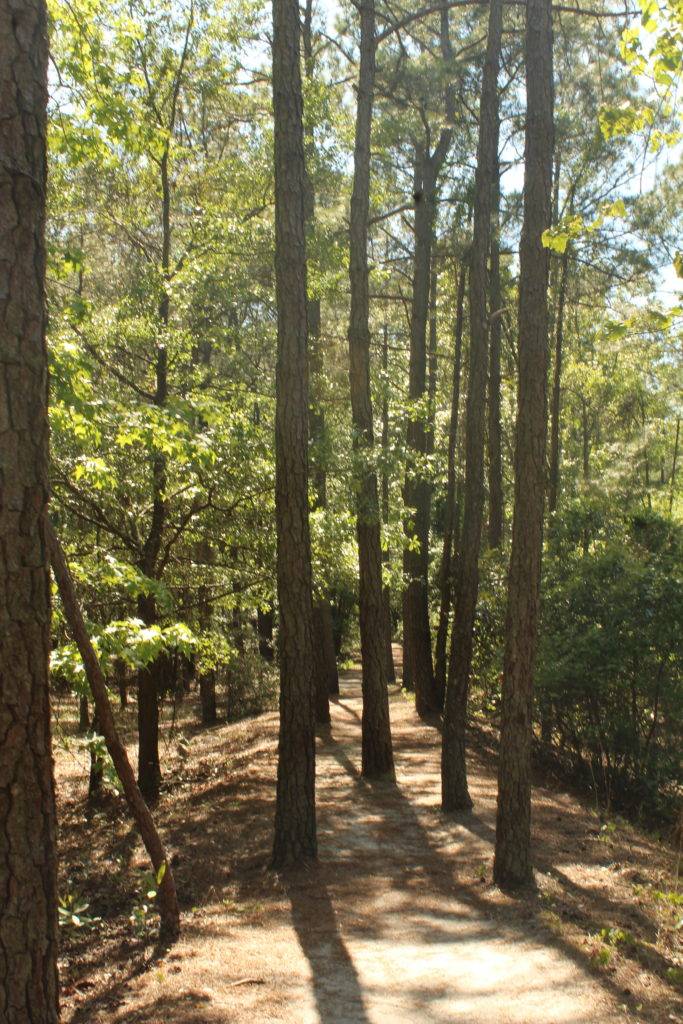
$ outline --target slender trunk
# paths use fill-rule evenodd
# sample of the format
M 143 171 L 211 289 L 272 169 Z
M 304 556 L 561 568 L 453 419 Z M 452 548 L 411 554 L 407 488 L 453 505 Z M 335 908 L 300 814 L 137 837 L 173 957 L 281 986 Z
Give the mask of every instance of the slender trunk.
M 159 798 L 161 776 L 159 750 L 159 697 L 163 674 L 162 659 L 159 657 L 138 671 L 138 704 L 137 711 L 138 733 L 138 786 L 148 804 L 153 805 Z M 157 612 L 154 597 L 147 595 L 141 595 L 138 600 L 138 614 L 147 627 L 157 623 Z
M 466 284 L 466 266 L 463 260 L 458 277 L 454 339 L 454 354 L 451 407 L 448 442 L 447 471 L 447 486 L 443 546 L 439 577 L 440 605 L 435 650 L 435 678 L 440 704 L 444 701 L 446 682 L 446 652 L 453 586 L 452 574 L 456 520 L 456 498 L 458 426 L 460 399 L 465 288 Z
M 324 354 L 320 335 L 321 321 L 321 304 L 318 296 L 310 296 L 307 303 L 309 355 L 311 394 L 309 425 L 311 448 L 314 508 L 327 508 L 327 479 L 325 445 L 325 415 L 321 390 L 325 379 Z M 330 722 L 328 695 L 339 691 L 338 673 L 333 641 L 331 606 L 323 581 L 317 581 L 320 591 L 315 600 L 313 623 L 314 665 L 316 700 L 316 720 L 323 725 Z M 312 0 L 307 0 L 303 25 L 304 68 L 307 80 L 312 84 L 314 76 L 314 63 L 312 25 Z M 305 180 L 305 212 L 307 231 L 312 232 L 315 220 L 315 191 L 312 177 L 307 168 Z M 305 127 L 304 137 L 306 157 L 309 167 L 313 160 L 315 146 L 312 125 Z
M 488 452 L 488 487 L 489 493 L 488 544 L 491 549 L 501 548 L 503 537 L 504 507 L 501 440 L 501 352 L 503 304 L 500 267 L 500 171 L 498 155 L 496 154 L 493 188 L 493 215 L 490 260 L 489 345 L 488 430 L 487 444 Z
M 103 772 L 102 768 L 102 764 L 97 755 L 93 746 L 91 746 L 90 753 L 90 766 L 88 792 L 88 802 L 96 802 L 100 797 L 102 793 Z M 92 728 L 93 740 L 102 733 L 99 724 L 96 712 L 93 717 Z
M 584 484 L 588 482 L 590 478 L 590 436 L 588 412 L 588 406 L 586 400 L 581 398 L 582 409 L 581 413 L 582 435 L 582 472 Z
M 680 430 L 681 422 L 681 416 L 679 415 L 676 422 L 676 430 L 670 482 L 669 507 L 669 516 L 672 516 L 673 508 L 675 489 L 675 481 L 678 457 L 679 449 Z
M 308 372 L 305 211 L 305 169 L 300 58 L 300 26 L 297 0 L 273 0 L 273 78 L 276 248 L 275 257 L 278 330 L 276 385 L 276 508 L 280 662 L 280 723 L 273 865 L 276 869 L 317 857 L 315 803 L 315 726 L 312 631 L 312 593 L 308 493 Z
M 146 800 L 152 804 L 158 799 L 161 777 L 158 738 L 159 732 L 159 683 L 164 674 L 160 657 L 138 673 L 138 785 Z M 161 220 L 162 228 L 162 280 L 158 311 L 159 326 L 163 339 L 157 344 L 155 365 L 156 381 L 154 404 L 160 409 L 166 406 L 168 395 L 168 371 L 166 342 L 170 313 L 169 283 L 171 240 L 170 217 L 171 197 L 169 173 L 169 144 L 163 151 L 160 165 L 162 200 Z M 140 567 L 145 576 L 156 578 L 158 561 L 167 514 L 166 492 L 167 480 L 166 455 L 155 451 L 152 456 L 152 509 L 149 530 L 144 544 Z M 156 624 L 158 617 L 155 598 L 150 595 L 142 595 L 138 601 L 138 613 L 147 627 Z
M 56 1024 L 59 1018 L 57 964 L 58 941 L 54 780 L 51 751 L 48 663 L 50 647 L 50 588 L 44 519 L 48 498 L 47 354 L 45 343 L 45 256 L 46 124 L 48 39 L 45 3 L 0 1 L 0 412 L 0 1020 L 9 1024 Z
M 212 669 L 200 672 L 199 683 L 201 714 L 201 721 L 203 725 L 214 725 L 217 721 L 217 705 L 215 679 L 215 671 Z
M 428 413 L 424 410 L 424 400 L 427 395 L 427 332 L 430 284 L 431 255 L 436 211 L 438 168 L 429 153 L 423 152 L 416 177 L 421 184 L 416 194 L 415 217 L 415 243 L 410 341 L 409 398 L 419 408 L 411 413 L 407 433 L 407 444 L 414 461 L 407 473 L 404 486 L 404 502 L 410 519 L 406 526 L 410 546 L 406 546 L 404 557 L 405 587 L 404 610 L 404 672 L 406 663 L 415 693 L 416 709 L 420 716 L 440 709 L 433 670 L 428 591 L 429 539 L 431 484 L 425 474 L 424 461 L 429 445 Z
M 484 443 L 488 363 L 487 266 L 491 235 L 493 184 L 498 154 L 498 80 L 502 32 L 502 0 L 492 0 L 489 11 L 488 35 L 481 94 L 472 245 L 469 276 L 470 331 L 469 373 L 466 413 L 465 475 L 464 515 L 461 546 L 457 563 L 454 624 L 452 632 L 444 713 L 441 769 L 442 779 L 442 808 L 447 811 L 470 808 L 472 804 L 468 790 L 465 759 L 467 706 L 473 648 L 474 625 L 478 591 L 478 566 L 482 527 L 484 495 Z
M 551 436 L 549 478 L 548 504 L 549 512 L 554 513 L 557 509 L 560 481 L 560 452 L 561 382 L 563 354 L 564 317 L 569 261 L 569 244 L 562 256 L 560 270 L 557 309 L 555 320 L 555 352 L 550 416 L 551 422 L 550 432 Z
M 381 441 L 383 457 L 381 480 L 381 503 L 382 521 L 386 530 L 389 524 L 389 473 L 388 469 L 389 435 L 388 367 L 388 326 L 385 322 L 383 326 L 382 355 L 383 387 L 382 408 L 382 434 Z M 385 585 L 383 589 L 385 630 L 384 637 L 387 681 L 393 683 L 396 679 L 392 645 L 391 592 L 389 586 Z M 383 564 L 388 564 L 390 557 L 390 552 L 383 547 L 382 554 Z
M 259 653 L 264 660 L 271 662 L 274 660 L 274 650 L 273 637 L 274 619 L 272 606 L 265 609 L 259 607 L 257 611 L 258 635 Z
M 389 714 L 384 641 L 384 607 L 381 570 L 381 543 L 377 478 L 372 463 L 374 435 L 370 379 L 369 280 L 367 248 L 368 235 L 370 171 L 370 149 L 375 68 L 375 17 L 374 0 L 360 0 L 360 58 L 354 152 L 354 174 L 350 216 L 350 276 L 351 306 L 348 336 L 350 389 L 353 421 L 357 504 L 356 515 L 359 558 L 359 594 L 363 703 L 362 726 L 362 773 L 369 778 L 393 773 L 393 758 Z
M 78 732 L 82 735 L 88 732 L 90 728 L 90 717 L 89 713 L 88 700 L 86 695 L 81 695 L 79 699 L 79 715 Z
M 553 84 L 552 17 L 550 0 L 528 0 L 526 11 L 525 53 L 527 94 L 523 228 L 520 245 L 518 409 L 516 431 L 514 512 L 504 662 L 494 878 L 499 885 L 515 887 L 533 880 L 530 843 L 532 703 L 534 666 L 539 618 L 547 423 L 548 319 L 548 251 L 541 242 L 542 233 L 550 226 L 554 135 L 553 110 Z
M 217 721 L 216 674 L 214 668 L 203 668 L 200 659 L 199 670 L 199 688 L 201 721 L 203 725 L 214 725 Z M 198 615 L 200 631 L 207 631 L 211 623 L 212 611 L 206 584 L 199 587 L 198 600 Z M 213 550 L 209 541 L 201 541 L 198 545 L 198 552 L 199 560 L 205 564 L 210 564 L 213 560 Z
M 76 595 L 72 579 L 62 548 L 50 522 L 46 518 L 46 529 L 52 566 L 66 619 L 81 656 L 96 708 L 97 721 L 123 789 L 126 800 L 159 882 L 159 904 L 162 938 L 172 940 L 178 936 L 180 928 L 179 908 L 171 864 L 149 810 L 138 787 L 125 747 L 118 734 L 109 700 L 106 684 L 97 655 L 91 643 Z

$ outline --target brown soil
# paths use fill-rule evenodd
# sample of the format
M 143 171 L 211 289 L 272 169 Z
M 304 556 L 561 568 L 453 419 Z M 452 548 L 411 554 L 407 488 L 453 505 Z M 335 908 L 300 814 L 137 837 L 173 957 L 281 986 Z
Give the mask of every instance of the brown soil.
M 361 701 L 358 673 L 343 676 L 341 697 L 332 704 L 332 728 L 321 733 L 318 743 L 319 864 L 281 877 L 268 871 L 273 813 L 277 716 L 272 713 L 241 723 L 194 731 L 188 746 L 169 745 L 165 751 L 166 785 L 157 815 L 177 859 L 176 874 L 184 911 L 182 939 L 168 952 L 153 949 L 154 922 L 138 937 L 129 922 L 137 874 L 147 865 L 117 797 L 87 816 L 83 756 L 60 747 L 57 752 L 63 881 L 91 903 L 87 913 L 104 919 L 90 928 L 64 929 L 62 972 L 66 1024 L 259 1024 L 263 1022 L 343 1024 L 598 1024 L 683 1021 L 683 1005 L 666 974 L 682 966 L 674 945 L 674 924 L 682 911 L 654 893 L 674 890 L 675 856 L 669 847 L 620 822 L 602 829 L 598 815 L 567 794 L 537 785 L 534 795 L 534 834 L 538 890 L 513 900 L 490 882 L 495 815 L 495 764 L 483 734 L 475 738 L 470 766 L 474 813 L 453 818 L 439 812 L 439 730 L 417 720 L 412 704 L 395 689 L 391 707 L 397 769 L 397 783 L 368 784 L 359 778 Z M 604 942 L 597 933 L 611 927 L 617 931 Z

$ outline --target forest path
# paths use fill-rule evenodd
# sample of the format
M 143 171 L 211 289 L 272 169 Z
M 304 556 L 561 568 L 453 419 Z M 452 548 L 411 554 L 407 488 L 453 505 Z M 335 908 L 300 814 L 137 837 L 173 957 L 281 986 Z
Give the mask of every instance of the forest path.
M 486 750 L 471 755 L 471 788 L 476 810 L 471 814 L 449 819 L 439 811 L 439 736 L 436 728 L 418 721 L 411 703 L 392 688 L 391 709 L 397 781 L 368 784 L 359 777 L 361 696 L 359 672 L 343 674 L 340 697 L 332 702 L 332 727 L 319 735 L 317 773 L 319 864 L 279 878 L 266 869 L 271 834 L 277 715 L 241 723 L 228 751 L 221 730 L 200 733 L 192 742 L 201 744 L 201 770 L 210 785 L 199 797 L 195 786 L 179 787 L 164 803 L 173 814 L 165 828 L 177 825 L 176 847 L 180 850 L 179 889 L 197 902 L 185 915 L 182 939 L 154 968 L 128 977 L 111 991 L 106 1010 L 95 1000 L 75 1011 L 72 1021 L 160 1024 L 432 1024 L 591 1024 L 678 1019 L 634 1007 L 615 979 L 590 967 L 589 956 L 548 921 L 543 894 L 514 901 L 490 884 L 495 818 L 495 776 Z M 535 793 L 535 831 L 544 833 L 538 860 L 547 872 L 579 890 L 579 907 L 599 900 L 600 874 L 594 892 L 571 881 L 571 868 L 586 828 L 586 812 L 567 796 L 542 790 Z

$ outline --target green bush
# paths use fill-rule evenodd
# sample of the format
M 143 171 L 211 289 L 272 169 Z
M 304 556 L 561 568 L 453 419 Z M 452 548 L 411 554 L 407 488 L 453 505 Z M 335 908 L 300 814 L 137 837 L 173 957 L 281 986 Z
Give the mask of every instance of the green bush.
M 683 544 L 681 530 L 654 513 L 637 513 L 620 517 L 593 502 L 590 508 L 573 505 L 554 526 L 545 563 L 542 626 L 536 681 L 536 711 L 546 739 L 552 739 L 576 770 L 585 772 L 606 801 L 629 807 L 648 819 L 671 811 L 681 787 L 680 740 L 683 715 Z

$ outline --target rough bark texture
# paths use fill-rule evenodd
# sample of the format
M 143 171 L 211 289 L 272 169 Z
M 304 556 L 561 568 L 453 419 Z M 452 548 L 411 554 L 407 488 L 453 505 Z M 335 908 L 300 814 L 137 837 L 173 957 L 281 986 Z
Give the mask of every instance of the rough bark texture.
M 533 878 L 530 845 L 530 762 L 532 693 L 539 610 L 547 422 L 548 322 L 548 250 L 541 243 L 542 234 L 551 224 L 553 137 L 553 70 L 551 0 L 528 0 L 526 14 L 525 53 L 527 90 L 527 106 L 523 229 L 520 244 L 518 409 L 516 431 L 514 512 L 504 661 L 498 803 L 494 876 L 500 886 L 516 886 L 530 882 Z
M 322 394 L 325 377 L 324 356 L 321 335 L 321 304 L 318 296 L 308 298 L 308 334 L 311 393 L 309 424 L 312 454 L 312 475 L 314 508 L 327 508 L 327 476 L 325 446 L 325 414 Z M 331 605 L 322 580 L 317 582 L 320 594 L 316 597 L 313 620 L 313 640 L 315 653 L 314 682 L 316 693 L 316 720 L 322 725 L 330 722 L 328 694 L 339 693 L 338 672 L 334 647 Z M 314 76 L 314 58 L 312 28 L 312 0 L 307 0 L 303 24 L 304 69 L 307 79 L 312 83 Z M 313 230 L 315 219 L 315 192 L 312 178 L 307 169 L 306 177 L 305 204 L 306 225 L 309 232 Z M 305 151 L 309 164 L 313 156 L 315 143 L 311 126 L 305 129 Z
M 81 656 L 96 708 L 97 729 L 104 737 L 107 748 L 123 788 L 125 797 L 157 877 L 163 868 L 158 894 L 162 939 L 171 941 L 178 936 L 180 928 L 180 914 L 172 868 L 152 817 L 138 786 L 125 748 L 118 735 L 104 678 L 97 655 L 89 638 L 63 551 L 51 524 L 46 519 L 46 526 L 51 562 L 66 619 Z
M 435 647 L 435 678 L 440 704 L 444 702 L 446 682 L 446 654 L 448 630 L 452 603 L 454 538 L 456 522 L 456 493 L 458 430 L 462 360 L 462 345 L 466 276 L 466 266 L 463 261 L 458 278 L 454 338 L 454 356 L 448 443 L 446 504 L 442 555 L 439 576 L 439 589 L 440 593 L 439 616 Z
M 406 647 L 404 654 L 415 695 L 417 713 L 421 715 L 438 710 L 439 706 L 433 670 L 428 600 L 429 533 L 431 485 L 424 472 L 424 457 L 427 453 L 429 434 L 425 409 L 421 406 L 427 393 L 427 331 L 429 300 L 431 253 L 436 209 L 438 169 L 429 153 L 422 154 L 420 171 L 415 175 L 421 186 L 416 190 L 415 221 L 415 248 L 413 266 L 413 291 L 411 315 L 409 378 L 409 399 L 419 407 L 410 417 L 407 433 L 407 444 L 414 461 L 406 476 L 403 495 L 407 513 L 410 517 L 407 527 L 408 538 L 417 542 L 414 546 L 406 547 L 404 555 L 405 588 L 404 609 L 404 632 Z
M 442 807 L 448 811 L 470 808 L 472 804 L 468 791 L 465 760 L 467 705 L 472 658 L 474 625 L 478 591 L 478 566 L 482 527 L 484 495 L 484 444 L 489 341 L 487 307 L 488 280 L 487 265 L 491 237 L 492 191 L 498 155 L 498 79 L 502 32 L 502 0 L 492 0 L 489 11 L 488 35 L 481 94 L 473 228 L 469 283 L 470 313 L 470 343 L 466 425 L 464 521 L 456 577 L 455 616 L 451 642 L 444 714 L 442 756 Z
M 381 415 L 382 419 L 382 433 L 381 442 L 384 455 L 383 467 L 381 477 L 381 505 L 382 521 L 386 529 L 389 524 L 389 475 L 388 471 L 389 431 L 388 370 L 388 326 L 385 322 L 383 326 L 382 359 L 382 368 L 384 376 L 384 384 Z M 392 637 L 391 594 L 389 586 L 385 585 L 383 589 L 384 601 L 384 619 L 385 625 L 384 640 L 387 681 L 391 683 L 396 681 L 396 676 L 392 646 Z M 383 563 L 389 563 L 391 553 L 383 548 L 382 555 Z
M 378 777 L 393 773 L 393 758 L 389 714 L 384 641 L 384 607 L 381 570 L 381 545 L 377 478 L 372 463 L 374 436 L 370 375 L 369 281 L 367 253 L 370 173 L 370 147 L 375 67 L 375 23 L 374 0 L 362 0 L 360 11 L 361 31 L 354 155 L 354 174 L 350 216 L 350 274 L 351 307 L 348 337 L 350 386 L 356 471 L 357 533 L 359 556 L 359 594 L 363 704 L 362 727 L 362 772 L 367 777 Z
M 493 217 L 490 259 L 489 347 L 488 424 L 487 442 L 488 456 L 488 486 L 489 496 L 488 543 L 491 548 L 501 548 L 503 539 L 504 506 L 501 441 L 501 350 L 503 305 L 500 269 L 500 160 L 496 159 L 493 187 Z
M 265 609 L 259 608 L 257 611 L 258 635 L 259 653 L 264 660 L 273 662 L 275 653 L 273 640 L 274 617 L 272 608 Z
M 299 10 L 296 0 L 273 0 L 273 89 L 275 156 L 276 292 L 278 312 L 278 340 L 276 378 L 276 505 L 280 670 L 280 725 L 273 865 L 276 869 L 316 857 L 317 851 L 315 808 L 315 727 L 313 673 L 311 567 L 308 498 L 308 378 L 305 213 L 304 209 L 305 173 L 301 79 Z
M 553 381 L 551 405 L 551 432 L 548 499 L 549 512 L 555 512 L 557 508 L 560 484 L 560 450 L 561 387 L 564 334 L 564 313 L 566 297 L 569 260 L 569 244 L 562 256 L 559 274 L 559 283 L 555 330 L 555 354 L 553 372 Z
M 45 250 L 44 241 L 46 177 L 47 19 L 44 2 L 0 0 L 0 1020 L 5 1024 L 54 1024 L 58 1021 L 55 814 L 48 683 L 50 636 L 50 590 L 44 516 L 48 498 L 47 354 L 45 344 Z

